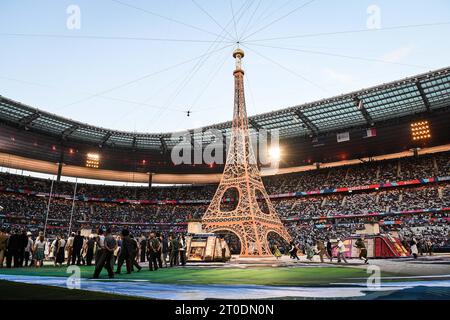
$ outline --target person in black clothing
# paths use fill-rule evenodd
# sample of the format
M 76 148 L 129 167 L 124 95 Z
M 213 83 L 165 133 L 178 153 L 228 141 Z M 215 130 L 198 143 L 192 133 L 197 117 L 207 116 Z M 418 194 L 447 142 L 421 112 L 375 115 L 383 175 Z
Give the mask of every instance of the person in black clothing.
M 162 259 L 166 268 L 167 268 L 168 265 L 167 260 L 169 253 L 169 246 L 168 242 L 164 237 L 162 233 L 160 236 L 161 249 L 162 253 Z
M 131 248 L 130 252 L 129 263 L 131 267 L 131 271 L 134 271 L 134 267 L 136 267 L 138 271 L 138 272 L 142 269 L 139 264 L 136 258 L 137 258 L 138 252 L 138 244 L 137 239 L 134 238 L 133 235 L 130 234 L 131 244 Z
M 368 260 L 369 261 L 367 257 L 368 254 L 366 246 L 364 240 L 364 236 L 362 236 L 356 241 L 355 246 L 355 247 L 359 249 L 359 259 L 360 259 L 364 260 L 365 264 L 368 264 Z
M 187 265 L 186 264 L 186 241 L 184 235 L 182 235 L 184 234 L 180 235 L 178 240 L 179 244 L 179 254 L 180 264 L 183 266 Z
M 332 262 L 333 257 L 332 248 L 332 244 L 330 239 L 327 239 L 326 248 L 328 255 L 330 259 L 330 262 Z
M 72 259 L 72 265 L 76 264 L 75 263 L 75 260 L 78 267 L 81 263 L 81 252 L 83 245 L 84 238 L 85 237 L 81 236 L 81 231 L 78 231 L 74 238 L 73 244 Z
M 150 271 L 156 271 L 158 268 L 158 260 L 157 256 L 160 249 L 160 244 L 158 239 L 156 237 L 154 232 L 150 233 L 150 234 L 147 246 L 150 256 L 149 263 L 149 267 Z
M 170 267 L 177 266 L 178 266 L 179 261 L 178 256 L 179 258 L 179 244 L 178 240 L 175 236 L 171 235 L 170 234 L 169 239 L 170 249 L 169 247 L 170 255 Z
M 28 243 L 28 237 L 25 230 L 22 230 L 19 235 L 19 239 L 18 256 L 18 263 L 19 267 L 23 267 L 24 260 L 25 254 L 25 248 L 27 247 Z
M 111 260 L 113 256 L 114 252 L 117 247 L 117 242 L 111 234 L 111 230 L 107 229 L 105 233 L 104 246 L 100 251 L 98 258 L 96 262 L 96 266 L 93 277 L 94 279 L 98 279 L 101 272 L 103 268 L 106 268 L 109 278 L 114 278 L 114 273 L 111 266 Z
M 142 263 L 146 261 L 146 250 L 147 240 L 145 236 L 146 235 L 142 235 L 140 243 L 140 262 L 142 262 Z
M 131 274 L 130 257 L 130 252 L 132 248 L 130 247 L 132 246 L 131 241 L 132 241 L 129 235 L 129 231 L 127 229 L 123 229 L 121 233 L 121 243 L 120 250 L 118 258 L 116 274 L 120 274 L 124 261 L 126 265 L 127 274 Z
M 297 248 L 297 247 L 293 241 L 291 241 L 290 246 L 290 251 L 289 249 L 290 257 L 290 258 L 300 260 L 297 254 L 298 249 Z
M 158 234 L 156 234 L 156 238 L 158 239 L 159 243 L 159 250 L 157 252 L 157 260 L 159 268 L 162 268 L 162 249 L 161 240 L 161 236 L 158 232 Z
M 20 235 L 18 234 L 17 230 L 14 230 L 11 234 L 8 241 L 7 250 L 6 262 L 7 268 L 11 268 L 12 266 L 12 262 L 14 268 L 19 267 L 19 254 L 21 243 Z
M 127 229 L 123 229 L 121 233 L 122 242 L 118 259 L 118 263 L 117 267 L 116 274 L 120 274 L 123 263 L 125 262 L 127 271 L 127 275 L 131 273 L 133 265 L 137 267 L 140 272 L 141 267 L 137 263 L 135 259 L 137 250 L 137 244 L 135 240 L 130 237 L 130 233 Z
M 95 241 L 94 237 L 90 236 L 86 244 L 87 248 L 86 253 L 86 265 L 91 267 L 94 254 L 94 251 Z

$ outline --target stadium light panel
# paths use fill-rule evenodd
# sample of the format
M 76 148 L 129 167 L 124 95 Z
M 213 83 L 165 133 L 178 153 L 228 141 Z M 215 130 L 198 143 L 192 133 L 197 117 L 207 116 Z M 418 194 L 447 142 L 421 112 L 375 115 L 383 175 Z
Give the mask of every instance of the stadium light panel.
M 418 121 L 420 122 L 411 123 L 411 128 L 412 140 L 414 141 L 425 140 L 431 138 L 431 133 L 428 121 Z
M 271 160 L 271 161 L 278 162 L 281 158 L 281 149 L 278 147 L 272 147 L 270 148 L 269 149 L 269 156 Z
M 86 162 L 85 166 L 89 168 L 95 168 L 95 169 L 99 168 L 100 161 L 100 157 L 99 154 L 92 153 L 88 153 L 87 156 Z

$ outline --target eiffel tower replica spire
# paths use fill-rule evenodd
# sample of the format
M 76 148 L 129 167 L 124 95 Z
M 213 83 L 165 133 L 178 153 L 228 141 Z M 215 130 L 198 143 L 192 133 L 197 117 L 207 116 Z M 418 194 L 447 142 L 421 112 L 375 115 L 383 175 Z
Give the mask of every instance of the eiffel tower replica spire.
M 235 82 L 234 110 L 230 145 L 222 178 L 218 188 L 202 220 L 203 231 L 214 232 L 226 231 L 234 233 L 240 240 L 241 248 L 240 257 L 263 257 L 272 255 L 269 244 L 268 237 L 271 232 L 277 234 L 287 242 L 291 239 L 275 210 L 266 191 L 261 179 L 259 170 L 249 137 L 244 90 L 244 73 L 241 62 L 245 52 L 238 47 L 233 53 L 236 63 L 236 68 L 233 73 Z M 234 200 L 235 207 L 231 209 L 222 200 L 231 190 L 237 196 Z

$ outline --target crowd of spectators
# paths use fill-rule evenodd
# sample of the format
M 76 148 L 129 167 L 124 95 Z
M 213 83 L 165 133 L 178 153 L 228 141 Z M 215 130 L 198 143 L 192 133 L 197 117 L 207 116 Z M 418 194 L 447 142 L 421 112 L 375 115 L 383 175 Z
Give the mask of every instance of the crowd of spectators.
M 333 239 L 340 238 L 344 239 L 356 234 L 357 230 L 363 230 L 366 223 L 379 223 L 380 227 L 380 233 L 385 234 L 395 232 L 407 248 L 410 239 L 415 238 L 419 243 L 423 243 L 427 241 L 432 243 L 434 251 L 445 250 L 450 250 L 450 213 L 437 212 L 424 214 L 369 217 L 350 218 L 331 220 L 324 220 L 319 222 L 311 220 L 299 221 L 295 221 L 285 225 L 297 244 L 302 247 L 313 244 L 319 239 Z
M 274 176 L 264 177 L 263 181 L 269 194 L 281 194 L 300 191 L 307 191 L 343 187 L 353 187 L 377 183 L 381 183 L 439 176 L 450 176 L 450 152 L 380 161 L 370 161 L 355 165 L 320 169 Z M 158 187 L 133 187 L 81 184 L 77 185 L 77 195 L 86 197 L 120 199 L 172 200 L 186 200 L 195 199 L 208 200 L 212 198 L 218 185 L 205 185 Z M 46 193 L 50 191 L 51 181 L 23 176 L 0 173 L 0 188 L 26 189 Z M 72 195 L 74 190 L 74 183 L 60 182 L 54 187 L 54 192 L 59 194 Z
M 400 219 L 406 227 L 415 226 L 426 226 L 430 223 L 429 213 L 423 214 L 419 213 L 432 209 L 438 211 L 443 208 L 450 207 L 450 184 L 442 184 L 403 188 L 395 188 L 383 191 L 309 196 L 296 198 L 276 199 L 273 203 L 279 215 L 294 234 L 309 238 L 325 232 L 332 236 L 338 232 L 341 237 L 353 233 L 363 225 L 361 215 L 377 213 L 385 213 L 381 216 L 385 221 Z M 207 208 L 207 204 L 151 204 L 143 205 L 139 204 L 74 201 L 54 198 L 48 210 L 47 229 L 49 233 L 61 232 L 68 229 L 72 213 L 72 228 L 94 229 L 106 225 L 116 233 L 125 227 L 136 233 L 143 233 L 162 228 L 172 232 L 181 232 L 186 229 L 186 222 L 190 219 L 200 219 Z M 48 198 L 10 193 L 0 193 L 0 204 L 3 208 L 0 214 L 0 220 L 3 226 L 11 228 L 25 228 L 34 232 L 43 230 L 48 206 Z M 314 227 L 324 218 L 336 225 L 336 229 L 326 229 L 322 230 Z M 412 217 L 398 215 L 400 211 L 409 211 L 418 210 Z M 226 203 L 223 209 L 229 206 L 234 207 L 234 203 Z M 448 222 L 441 219 L 439 223 L 446 225 Z M 305 239 L 299 238 L 300 243 Z M 341 218 L 344 214 L 348 218 Z M 351 215 L 358 215 L 354 219 Z
M 450 176 L 450 152 L 441 153 L 396 159 L 377 161 L 368 161 L 361 164 L 321 169 L 275 176 L 265 178 L 264 181 L 267 189 L 270 194 L 280 194 L 298 191 L 308 191 L 344 187 L 350 187 L 367 185 L 377 183 L 383 183 L 441 176 Z
M 437 185 L 429 185 L 386 189 L 382 191 L 362 192 L 342 193 L 323 195 L 306 196 L 295 198 L 291 198 L 284 200 L 274 200 L 275 207 L 280 216 L 284 218 L 314 218 L 323 216 L 342 215 L 361 215 L 375 213 L 384 213 L 415 210 L 438 209 L 444 208 L 450 206 L 450 184 L 445 183 Z
M 288 228 L 301 244 L 325 235 L 345 237 L 364 227 L 364 222 L 368 219 L 381 219 L 359 216 L 377 213 L 384 213 L 382 219 L 400 221 L 402 224 L 382 225 L 383 230 L 396 227 L 407 236 L 412 232 L 423 233 L 423 237 L 433 237 L 436 243 L 448 244 L 448 220 L 440 218 L 430 220 L 430 213 L 420 213 L 432 209 L 441 213 L 443 208 L 450 208 L 450 183 L 432 183 L 427 185 L 408 187 L 396 187 L 379 190 L 367 190 L 286 198 L 278 198 L 273 200 L 274 207 Z M 94 201 L 87 201 L 53 198 L 49 206 L 48 197 L 22 194 L 7 189 L 23 189 L 40 192 L 48 192 L 51 181 L 3 173 L 0 176 L 0 220 L 2 227 L 26 229 L 36 233 L 46 228 L 50 234 L 68 231 L 69 223 L 75 229 L 94 229 L 105 225 L 116 233 L 125 227 L 134 233 L 146 233 L 150 231 L 163 229 L 169 232 L 183 232 L 189 219 L 200 219 L 207 208 L 208 203 L 190 204 L 161 203 L 147 204 L 121 203 Z M 264 182 L 270 194 L 280 194 L 304 190 L 364 185 L 381 182 L 429 177 L 434 175 L 443 176 L 449 174 L 449 152 L 412 158 L 406 158 L 334 168 L 324 169 L 265 178 Z M 216 189 L 216 185 L 200 186 L 156 187 L 152 188 L 138 187 L 124 187 L 89 185 L 78 185 L 77 195 L 98 198 L 161 200 L 208 200 L 212 198 Z M 55 192 L 69 195 L 73 193 L 74 184 L 62 182 L 55 185 Z M 236 203 L 231 202 L 222 204 L 222 210 L 229 211 L 235 207 Z M 399 216 L 397 212 L 416 210 L 418 214 Z M 443 232 L 431 231 L 426 227 L 444 227 Z M 330 226 L 323 228 L 318 227 L 324 218 Z M 350 217 L 333 219 L 333 217 L 343 215 Z M 227 198 L 235 198 L 234 194 L 227 194 Z M 422 229 L 410 229 L 415 227 L 422 227 Z

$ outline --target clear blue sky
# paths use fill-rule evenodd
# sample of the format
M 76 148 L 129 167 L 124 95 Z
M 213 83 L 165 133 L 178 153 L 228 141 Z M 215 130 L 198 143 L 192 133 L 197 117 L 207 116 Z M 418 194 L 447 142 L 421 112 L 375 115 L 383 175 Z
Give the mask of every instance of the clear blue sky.
M 234 61 L 231 56 L 232 46 L 218 51 L 244 33 L 248 35 L 260 30 L 244 41 L 247 103 L 248 111 L 251 115 L 325 98 L 450 65 L 450 2 L 445 0 L 413 1 L 409 0 L 383 1 L 348 0 L 344 1 L 316 0 L 297 10 L 306 0 L 195 0 L 198 6 L 190 0 L 155 1 L 151 0 L 113 0 L 33 0 L 1 0 L 0 5 L 0 94 L 41 109 L 94 125 L 121 130 L 144 132 L 163 132 L 187 129 L 230 120 L 232 114 Z M 375 4 L 380 10 L 381 30 L 272 40 L 266 39 L 312 34 L 367 29 L 368 8 Z M 81 29 L 67 29 L 67 7 L 73 4 L 81 9 Z M 207 59 L 196 67 L 197 59 L 135 82 L 135 80 L 210 52 Z M 157 38 L 201 41 L 197 42 L 177 42 L 117 39 L 121 37 Z M 397 29 L 391 27 L 441 23 L 448 24 Z M 214 42 L 221 32 L 231 40 Z M 110 37 L 114 39 L 93 39 L 89 36 Z M 181 111 L 192 109 L 191 118 Z M 221 29 L 228 24 L 227 34 Z M 276 64 L 262 56 L 277 60 Z M 364 59 L 345 58 L 341 56 L 350 56 Z M 231 6 L 236 16 L 233 21 Z M 380 60 L 386 63 L 365 60 Z

